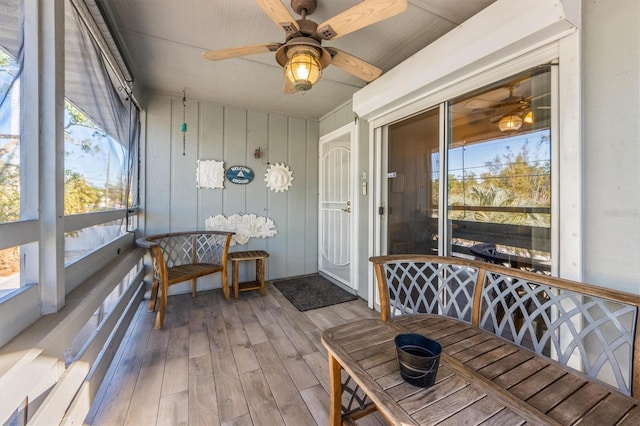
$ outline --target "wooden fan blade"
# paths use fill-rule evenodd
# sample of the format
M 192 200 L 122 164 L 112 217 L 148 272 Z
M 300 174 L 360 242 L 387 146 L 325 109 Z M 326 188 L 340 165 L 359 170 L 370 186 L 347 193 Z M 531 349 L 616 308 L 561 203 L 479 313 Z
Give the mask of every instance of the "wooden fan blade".
M 318 25 L 317 34 L 322 38 L 326 40 L 338 38 L 362 28 L 404 12 L 407 7 L 407 0 L 364 0 L 359 3 Z
M 274 22 L 287 33 L 291 34 L 296 32 L 300 29 L 296 20 L 280 0 L 254 0 L 258 5 L 270 18 Z
M 203 57 L 209 60 L 215 61 L 251 55 L 260 53 L 273 52 L 277 50 L 282 44 L 277 43 L 269 43 L 239 47 L 215 50 L 210 50 L 203 52 Z
M 383 71 L 377 67 L 341 50 L 331 47 L 325 48 L 330 52 L 332 59 L 331 64 L 336 66 L 344 70 L 365 81 L 370 82 L 378 78 Z
M 285 77 L 284 80 L 283 93 L 286 94 L 293 94 L 297 92 L 298 90 L 294 88 L 293 84 L 291 83 L 289 79 Z

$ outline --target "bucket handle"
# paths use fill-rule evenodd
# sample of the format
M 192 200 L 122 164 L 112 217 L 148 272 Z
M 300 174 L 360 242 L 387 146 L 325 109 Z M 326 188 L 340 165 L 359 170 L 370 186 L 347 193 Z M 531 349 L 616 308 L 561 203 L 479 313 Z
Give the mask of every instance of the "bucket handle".
M 409 372 L 420 372 L 423 370 L 418 370 L 414 368 L 413 369 L 410 365 L 404 364 L 404 369 L 405 369 L 404 373 L 408 378 L 413 379 L 420 379 L 425 377 L 429 374 L 433 372 L 438 367 L 436 367 L 439 363 L 439 359 L 438 361 L 434 361 L 430 369 L 418 375 L 416 375 L 406 374 Z

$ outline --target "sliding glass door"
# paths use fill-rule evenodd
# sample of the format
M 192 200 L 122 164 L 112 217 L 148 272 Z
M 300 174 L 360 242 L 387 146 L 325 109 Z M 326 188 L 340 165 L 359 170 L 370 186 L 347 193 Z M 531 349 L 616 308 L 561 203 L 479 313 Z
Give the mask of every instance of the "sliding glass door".
M 386 160 L 384 164 L 382 210 L 383 241 L 387 254 L 418 253 L 465 257 L 548 273 L 551 268 L 551 142 L 551 94 L 552 90 L 550 66 L 538 67 L 457 98 L 432 109 L 386 126 Z M 438 240 L 444 242 L 438 252 Z M 438 227 L 439 216 L 445 217 Z
M 416 253 L 429 254 L 437 254 L 439 182 L 440 165 L 439 144 L 440 137 L 439 133 L 440 119 L 439 109 L 436 108 L 390 126 L 388 130 L 388 147 L 387 178 L 388 198 L 387 253 L 392 254 Z

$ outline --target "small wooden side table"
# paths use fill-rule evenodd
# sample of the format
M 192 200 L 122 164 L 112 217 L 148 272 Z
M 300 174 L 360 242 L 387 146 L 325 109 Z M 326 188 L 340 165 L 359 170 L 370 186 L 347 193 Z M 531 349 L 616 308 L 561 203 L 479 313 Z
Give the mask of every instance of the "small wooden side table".
M 260 290 L 261 296 L 265 295 L 264 282 L 266 257 L 269 257 L 269 253 L 262 250 L 254 250 L 252 251 L 246 251 L 230 252 L 228 255 L 228 259 L 232 262 L 233 276 L 232 284 L 234 288 L 235 301 L 239 300 L 239 292 L 241 291 Z M 255 280 L 240 283 L 238 276 L 240 262 L 248 261 L 251 260 L 255 260 Z

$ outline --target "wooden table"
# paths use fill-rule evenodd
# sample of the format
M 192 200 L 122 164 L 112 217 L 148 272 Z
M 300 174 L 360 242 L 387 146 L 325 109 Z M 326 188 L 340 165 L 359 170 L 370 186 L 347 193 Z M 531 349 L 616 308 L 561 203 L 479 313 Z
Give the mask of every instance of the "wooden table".
M 265 294 L 264 286 L 265 266 L 266 258 L 269 257 L 269 253 L 262 250 L 251 250 L 249 251 L 244 251 L 232 252 L 228 254 L 228 259 L 232 262 L 233 278 L 232 284 L 234 289 L 235 301 L 239 300 L 239 291 L 260 290 L 261 296 Z M 239 263 L 245 261 L 249 261 L 251 260 L 255 260 L 255 280 L 243 282 L 239 282 Z
M 392 424 L 415 425 L 448 424 L 452 425 L 493 424 L 501 425 L 532 424 L 572 424 L 579 420 L 582 424 L 611 425 L 615 424 L 640 425 L 639 401 L 550 360 L 461 321 L 436 315 L 406 315 L 387 323 L 373 319 L 367 319 L 329 329 L 323 333 L 322 340 L 329 353 L 331 401 L 331 425 L 342 424 L 341 400 L 342 390 L 341 369 L 345 370 L 367 395 L 381 414 Z M 435 385 L 429 388 L 419 388 L 404 382 L 400 375 L 396 359 L 394 338 L 398 333 L 409 331 L 424 334 L 442 343 L 443 351 Z

